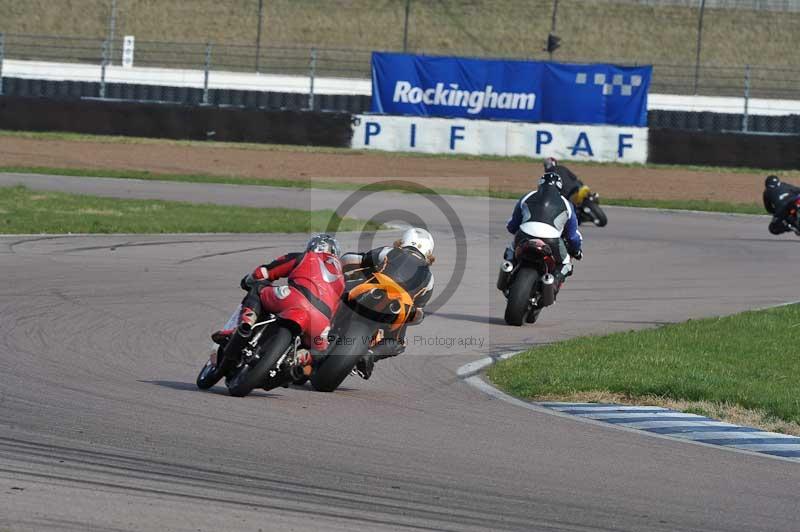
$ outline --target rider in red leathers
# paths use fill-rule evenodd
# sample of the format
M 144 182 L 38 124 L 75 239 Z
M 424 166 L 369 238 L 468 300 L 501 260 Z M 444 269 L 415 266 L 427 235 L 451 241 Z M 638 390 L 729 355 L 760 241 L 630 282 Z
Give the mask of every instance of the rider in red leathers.
M 296 324 L 302 332 L 302 343 L 307 348 L 322 352 L 327 349 L 330 323 L 338 308 L 345 285 L 341 264 L 338 257 L 340 250 L 337 242 L 331 235 L 315 235 L 308 243 L 305 252 L 289 253 L 257 268 L 241 280 L 241 287 L 249 292 L 243 301 L 239 322 L 252 326 L 267 312 Z M 227 342 L 234 330 L 221 330 L 212 334 L 212 340 L 222 346 Z M 287 277 L 287 286 L 272 286 L 272 281 Z

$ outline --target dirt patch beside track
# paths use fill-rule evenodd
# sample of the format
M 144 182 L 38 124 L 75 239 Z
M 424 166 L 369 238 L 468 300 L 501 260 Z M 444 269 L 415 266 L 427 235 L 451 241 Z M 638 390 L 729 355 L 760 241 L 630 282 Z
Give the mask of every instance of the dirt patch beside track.
M 434 188 L 485 189 L 519 192 L 529 191 L 541 169 L 539 162 L 530 162 L 406 156 L 379 153 L 314 151 L 214 144 L 192 144 L 169 142 L 109 142 L 82 140 L 46 140 L 0 136 L 0 165 L 6 166 L 125 170 L 142 170 L 157 173 L 186 174 L 205 174 L 270 179 L 322 180 L 347 183 L 368 183 L 377 179 L 400 178 L 418 182 Z M 760 201 L 763 174 L 718 170 L 694 170 L 661 167 L 657 168 L 569 164 L 571 168 L 603 196 L 610 198 L 681 200 L 697 199 L 738 203 L 756 203 Z M 792 172 L 786 176 L 796 178 L 799 172 Z

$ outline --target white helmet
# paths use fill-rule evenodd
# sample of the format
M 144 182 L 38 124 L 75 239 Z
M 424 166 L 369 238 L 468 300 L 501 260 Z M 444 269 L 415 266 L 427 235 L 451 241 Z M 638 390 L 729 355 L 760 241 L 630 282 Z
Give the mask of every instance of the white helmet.
M 434 248 L 434 241 L 432 236 L 427 230 L 420 228 L 410 228 L 403 233 L 400 242 L 401 247 L 411 247 L 419 251 L 422 255 L 426 257 L 432 253 Z

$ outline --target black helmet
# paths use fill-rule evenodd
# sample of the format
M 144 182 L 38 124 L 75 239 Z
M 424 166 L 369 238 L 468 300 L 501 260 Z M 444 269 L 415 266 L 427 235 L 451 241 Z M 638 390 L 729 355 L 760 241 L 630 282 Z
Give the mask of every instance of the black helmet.
M 558 161 L 553 157 L 549 157 L 545 158 L 543 163 L 544 169 L 547 173 L 551 171 L 558 165 Z
M 776 187 L 780 184 L 780 180 L 777 176 L 773 175 L 770 175 L 766 177 L 765 182 L 765 187 L 770 189 Z
M 322 234 L 315 235 L 308 241 L 306 250 L 310 252 L 321 253 L 329 253 L 338 256 L 340 253 L 340 248 L 338 242 L 332 235 L 322 233 Z
M 539 185 L 540 189 L 543 185 L 555 185 L 560 191 L 563 187 L 563 183 L 561 177 L 557 173 L 551 172 L 546 172 L 540 177 L 539 181 Z

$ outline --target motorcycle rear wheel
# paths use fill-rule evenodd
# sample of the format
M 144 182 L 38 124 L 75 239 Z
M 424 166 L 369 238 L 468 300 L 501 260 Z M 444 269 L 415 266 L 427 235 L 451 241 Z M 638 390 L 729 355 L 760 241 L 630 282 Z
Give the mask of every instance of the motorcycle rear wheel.
M 322 392 L 333 392 L 345 379 L 350 373 L 360 358 L 368 352 L 369 346 L 365 339 L 371 338 L 376 328 L 375 323 L 358 317 L 353 317 L 341 335 L 341 340 L 334 345 L 328 355 L 314 372 L 310 378 L 313 389 Z
M 253 389 L 263 387 L 269 378 L 269 371 L 275 368 L 276 363 L 281 356 L 292 344 L 294 336 L 288 328 L 278 327 L 259 347 L 260 359 L 252 366 L 245 364 L 234 370 L 226 382 L 230 395 L 237 397 L 243 397 L 249 394 Z
M 512 283 L 509 288 L 508 299 L 504 318 L 507 324 L 517 326 L 521 326 L 529 310 L 530 300 L 534 284 L 538 279 L 538 272 L 530 267 L 521 267 L 516 273 Z

